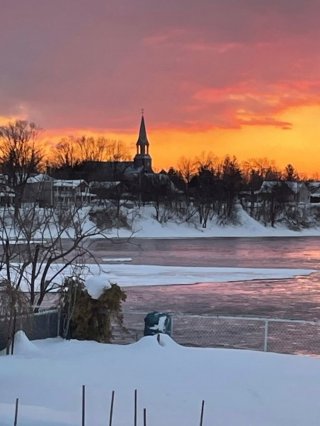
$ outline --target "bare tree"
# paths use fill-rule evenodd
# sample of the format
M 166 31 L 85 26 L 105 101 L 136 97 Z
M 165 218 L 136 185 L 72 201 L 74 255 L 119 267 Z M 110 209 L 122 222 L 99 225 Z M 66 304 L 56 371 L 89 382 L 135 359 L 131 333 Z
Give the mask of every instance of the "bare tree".
M 50 208 L 42 209 L 25 206 L 18 210 L 18 214 L 13 222 L 13 209 L 6 207 L 0 209 L 0 267 L 2 279 L 9 283 L 15 289 L 22 289 L 28 293 L 30 306 L 40 306 L 48 293 L 59 288 L 61 284 L 61 276 L 71 268 L 82 267 L 85 261 L 94 262 L 94 257 L 90 249 L 89 238 L 97 236 L 106 236 L 94 225 L 88 226 L 88 210 L 75 206 L 64 209 L 54 209 Z
M 189 202 L 189 186 L 193 176 L 195 175 L 197 168 L 195 161 L 190 159 L 183 156 L 179 159 L 178 166 L 179 173 L 180 173 L 184 180 L 185 184 L 186 203 L 188 206 Z
M 70 137 L 68 138 L 64 138 L 60 140 L 56 147 L 56 155 L 55 162 L 57 166 L 62 167 L 74 167 L 77 163 L 79 161 L 73 141 L 74 140 Z
M 80 162 L 89 161 L 103 161 L 107 154 L 107 140 L 102 137 L 99 138 L 84 136 L 80 137 L 74 138 L 74 142 L 79 155 Z
M 19 314 L 26 314 L 28 307 L 28 303 L 25 294 L 18 289 L 12 287 L 11 283 L 3 279 L 0 282 L 0 317 L 2 322 L 6 328 L 6 334 L 5 338 L 6 342 L 6 354 L 9 354 L 11 345 L 11 353 L 13 353 L 13 344 L 16 325 L 16 316 Z
M 7 175 L 9 185 L 15 193 L 15 207 L 17 209 L 21 202 L 23 195 L 25 185 L 31 174 L 37 172 L 42 156 L 39 150 L 34 146 L 40 130 L 35 124 L 27 121 L 18 120 L 0 127 L 0 162 L 3 173 Z
M 241 164 L 242 175 L 246 182 L 250 181 L 253 173 L 261 178 L 261 181 L 268 179 L 273 175 L 279 176 L 280 172 L 278 170 L 274 160 L 270 160 L 267 158 L 250 158 Z
M 179 159 L 178 164 L 178 169 L 186 183 L 187 184 L 189 184 L 191 180 L 197 169 L 195 161 L 183 156 Z
M 80 137 L 72 136 L 63 139 L 56 145 L 56 164 L 60 167 L 73 167 L 78 164 L 88 161 L 120 161 L 127 160 L 129 156 L 126 146 L 122 141 L 112 140 L 102 137 L 89 137 L 84 135 Z
M 127 147 L 124 143 L 124 142 L 117 140 L 108 140 L 107 143 L 107 156 L 106 160 L 111 161 L 126 161 L 130 159 L 130 156 Z
M 216 156 L 211 152 L 206 153 L 208 152 L 203 151 L 201 154 L 196 157 L 194 163 L 198 170 L 208 170 L 217 169 L 218 161 L 218 157 Z

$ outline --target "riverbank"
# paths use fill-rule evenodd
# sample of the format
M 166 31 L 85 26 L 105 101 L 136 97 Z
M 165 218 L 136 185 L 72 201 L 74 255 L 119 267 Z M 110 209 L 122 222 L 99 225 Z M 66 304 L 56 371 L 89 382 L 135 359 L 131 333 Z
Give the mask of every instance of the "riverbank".
M 154 218 L 155 213 L 155 209 L 150 206 L 140 207 L 139 212 L 129 213 L 132 217 L 132 230 L 121 228 L 114 228 L 108 231 L 108 236 L 113 237 L 128 238 L 133 236 L 137 238 L 193 238 L 206 237 L 210 238 L 215 237 L 244 237 L 248 238 L 255 237 L 297 237 L 320 236 L 320 228 L 318 227 L 301 229 L 296 231 L 280 225 L 273 227 L 264 225 L 250 217 L 242 208 L 239 209 L 238 216 L 238 224 L 231 224 L 225 225 L 217 223 L 216 217 L 208 221 L 206 228 L 202 228 L 200 224 L 196 220 L 188 222 L 179 221 L 176 219 L 169 219 L 165 222 L 161 223 Z

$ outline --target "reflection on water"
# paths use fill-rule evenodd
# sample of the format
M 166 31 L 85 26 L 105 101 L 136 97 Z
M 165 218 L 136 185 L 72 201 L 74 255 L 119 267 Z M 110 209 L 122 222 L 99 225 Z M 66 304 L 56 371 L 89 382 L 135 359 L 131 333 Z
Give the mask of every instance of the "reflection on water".
M 265 267 L 272 267 L 305 268 L 320 269 L 320 237 L 295 237 L 293 238 L 208 238 L 163 240 L 165 239 L 134 239 L 129 243 L 113 244 L 107 241 L 95 241 L 94 246 L 97 255 L 103 257 L 132 257 L 132 264 L 151 264 L 162 265 L 195 266 Z
M 174 316 L 174 339 L 181 344 L 194 346 L 235 348 L 264 350 L 265 322 L 257 321 L 254 317 L 269 318 L 295 319 L 317 321 L 313 324 L 282 323 L 270 322 L 268 332 L 268 351 L 302 354 L 320 354 L 320 271 L 311 275 L 279 280 L 265 280 L 243 281 L 224 283 L 202 283 L 191 285 L 185 285 L 126 288 L 128 298 L 124 306 L 124 313 L 125 325 L 131 332 L 125 338 L 127 343 L 132 341 L 133 337 L 140 337 L 143 332 L 143 319 L 146 313 L 154 310 L 159 311 L 172 312 Z M 216 315 L 233 316 L 228 320 L 214 319 Z M 234 317 L 253 317 L 245 321 Z M 137 316 L 136 311 L 143 313 Z M 122 333 L 120 340 L 124 337 Z
M 191 285 L 183 285 L 127 288 L 125 289 L 128 296 L 127 301 L 124 305 L 124 311 L 144 311 L 161 310 L 194 314 L 233 315 L 249 315 L 261 317 L 312 320 L 320 320 L 320 271 L 311 275 L 279 280 L 265 280 L 243 281 L 224 283 L 202 283 Z
M 203 346 L 247 348 L 261 350 L 264 344 L 265 324 L 250 318 L 249 322 L 224 320 L 223 325 L 214 323 L 218 320 L 208 315 L 245 316 L 320 321 L 320 238 L 311 237 L 307 238 L 227 238 L 164 240 L 135 240 L 133 244 L 122 244 L 108 248 L 103 242 L 96 244 L 97 255 L 105 256 L 132 257 L 132 264 L 187 266 L 205 266 L 271 268 L 310 268 L 318 271 L 308 276 L 298 276 L 290 279 L 241 281 L 222 283 L 201 283 L 189 285 L 126 288 L 127 301 L 124 305 L 124 315 L 126 327 L 133 329 L 133 336 L 140 336 L 143 331 L 143 318 L 145 313 L 155 310 L 175 313 L 175 339 L 182 344 Z M 272 322 L 269 327 L 268 350 L 278 352 L 320 354 L 320 328 L 319 323 L 305 325 Z M 196 318 L 183 314 L 200 315 Z M 136 310 L 141 312 L 137 317 Z
M 95 255 L 103 257 L 132 257 L 132 264 L 192 266 L 246 267 L 263 268 L 309 268 L 319 271 L 309 276 L 278 280 L 259 280 L 247 282 L 217 283 L 202 283 L 195 285 L 189 285 L 131 288 L 127 288 L 128 298 L 124 310 L 168 310 L 198 314 L 250 315 L 285 318 L 308 319 L 320 319 L 320 242 L 320 237 L 292 237 L 290 238 L 209 238 L 187 239 L 134 239 L 128 242 L 114 244 L 107 241 L 94 241 Z

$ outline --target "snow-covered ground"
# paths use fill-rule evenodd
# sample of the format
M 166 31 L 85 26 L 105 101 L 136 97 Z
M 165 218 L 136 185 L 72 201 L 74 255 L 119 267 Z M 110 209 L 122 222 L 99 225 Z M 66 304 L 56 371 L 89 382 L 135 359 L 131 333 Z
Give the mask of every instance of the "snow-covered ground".
M 226 225 L 219 224 L 216 217 L 208 221 L 206 228 L 202 228 L 196 216 L 189 222 L 173 218 L 161 223 L 155 219 L 155 210 L 152 206 L 148 205 L 140 208 L 127 209 L 123 212 L 127 217 L 129 223 L 133 229 L 123 228 L 115 228 L 107 229 L 102 233 L 109 238 L 128 238 L 132 237 L 141 238 L 188 238 L 211 237 L 283 237 L 320 236 L 320 227 L 307 228 L 296 231 L 291 230 L 284 226 L 279 224 L 274 227 L 266 226 L 255 220 L 239 206 L 238 211 L 238 223 L 235 225 L 230 224 Z M 56 237 L 59 232 L 61 238 L 74 238 L 74 227 L 66 228 L 62 233 L 59 220 L 55 223 L 46 222 L 43 226 L 36 229 L 32 236 L 32 241 L 35 242 Z M 74 218 L 81 224 L 82 232 L 95 238 L 103 237 L 94 234 L 97 228 L 90 218 L 90 207 L 85 207 L 74 214 Z M 6 227 L 5 233 L 2 229 L 5 239 L 8 238 L 12 241 L 22 243 L 26 243 L 26 236 L 23 231 L 18 232 L 13 228 Z M 45 215 L 44 209 L 39 209 L 38 215 Z
M 270 226 L 266 227 L 252 218 L 240 207 L 238 212 L 239 220 L 239 224 L 235 225 L 218 225 L 214 217 L 213 221 L 208 221 L 207 228 L 201 228 L 197 221 L 194 223 L 178 222 L 173 220 L 169 220 L 165 223 L 161 224 L 154 219 L 155 209 L 149 205 L 140 209 L 138 215 L 136 211 L 129 213 L 133 215 L 133 236 L 139 238 L 183 238 L 216 237 L 283 237 L 306 236 L 320 236 L 320 228 L 311 228 L 298 231 L 290 230 L 284 226 L 277 226 L 273 228 Z M 109 236 L 126 238 L 132 236 L 132 232 L 122 228 L 120 229 L 114 229 L 107 233 Z
M 115 391 L 113 426 L 133 426 L 134 404 L 134 389 L 138 390 L 138 425 L 142 425 L 143 408 L 147 409 L 147 424 L 151 426 L 199 426 L 201 401 L 205 400 L 203 425 L 208 426 L 318 426 L 320 417 L 319 395 L 320 391 L 320 360 L 315 358 L 238 350 L 185 348 L 174 343 L 168 336 L 162 335 L 159 346 L 156 337 L 146 337 L 135 344 L 124 346 L 100 344 L 93 342 L 65 341 L 57 339 L 30 342 L 20 333 L 16 343 L 16 355 L 0 357 L 0 426 L 13 426 L 15 398 L 19 398 L 18 426 L 75 426 L 81 424 L 81 403 L 82 385 L 86 385 L 86 426 L 101 426 L 109 424 L 109 410 L 112 390 Z

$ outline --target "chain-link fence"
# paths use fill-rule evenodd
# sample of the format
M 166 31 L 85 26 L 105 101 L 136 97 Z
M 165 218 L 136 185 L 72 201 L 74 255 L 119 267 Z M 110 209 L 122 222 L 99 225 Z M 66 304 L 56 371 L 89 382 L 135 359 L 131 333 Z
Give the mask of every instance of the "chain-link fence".
M 6 348 L 16 331 L 23 330 L 29 339 L 33 340 L 59 336 L 60 332 L 60 314 L 59 310 L 55 309 L 53 310 L 45 310 L 37 313 L 33 313 L 18 315 L 11 319 L 0 317 L 0 350 Z
M 194 315 L 178 313 L 169 313 L 172 320 L 171 336 L 178 343 L 186 346 L 247 349 L 283 353 L 320 355 L 320 322 L 293 320 L 241 317 L 222 316 Z M 40 339 L 59 336 L 61 328 L 61 318 L 59 310 L 46 310 L 38 313 L 27 315 L 20 315 L 15 318 L 14 331 L 23 330 L 30 340 Z M 124 328 L 114 325 L 113 332 L 113 343 L 125 344 L 135 342 L 144 335 L 144 319 L 147 312 L 124 312 Z M 12 336 L 8 331 L 8 322 L 0 318 L 0 350 L 5 348 Z
M 221 316 L 193 315 L 177 313 L 170 313 L 172 320 L 172 337 L 177 343 L 187 346 L 233 348 L 296 354 L 320 354 L 320 322 L 260 318 Z M 143 336 L 145 312 L 124 312 L 124 329 L 114 328 L 114 343 L 131 343 Z

